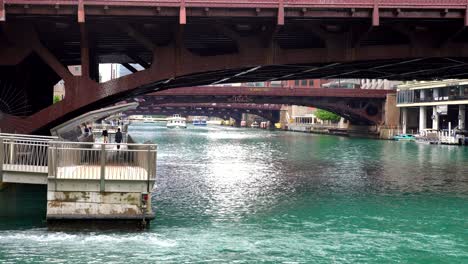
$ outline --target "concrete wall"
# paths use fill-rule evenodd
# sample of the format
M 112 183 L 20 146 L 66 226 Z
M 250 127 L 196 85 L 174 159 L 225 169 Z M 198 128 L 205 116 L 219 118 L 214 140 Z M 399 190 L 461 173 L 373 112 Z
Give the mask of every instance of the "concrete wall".
M 148 199 L 147 211 L 142 208 L 141 193 L 118 192 L 114 193 L 104 192 L 91 192 L 87 191 L 83 192 L 48 191 L 47 196 L 47 219 L 110 219 L 114 220 L 137 219 L 141 219 L 144 212 L 152 216 L 150 199 Z

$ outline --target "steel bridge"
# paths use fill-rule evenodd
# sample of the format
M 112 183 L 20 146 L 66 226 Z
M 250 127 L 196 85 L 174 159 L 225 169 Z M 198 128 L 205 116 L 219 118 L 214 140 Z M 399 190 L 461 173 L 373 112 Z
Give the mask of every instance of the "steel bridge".
M 213 84 L 255 81 L 325 78 L 378 78 L 400 80 L 447 78 L 466 78 L 468 74 L 468 6 L 466 0 L 445 0 L 433 1 L 411 0 L 263 0 L 252 1 L 200 0 L 108 0 L 0 0 L 0 87 L 3 92 L 0 96 L 0 126 L 2 131 L 45 132 L 52 127 L 78 115 L 134 96 L 165 89 Z M 133 74 L 103 83 L 99 82 L 99 63 L 119 63 L 131 70 Z M 63 101 L 52 104 L 52 86 L 62 79 L 65 83 L 66 95 Z M 67 67 L 81 64 L 81 74 L 73 75 Z M 139 64 L 145 69 L 139 71 L 131 64 Z
M 335 113 L 346 118 L 356 125 L 383 125 L 385 119 L 384 106 L 386 102 L 387 95 L 396 93 L 392 90 L 365 90 L 361 89 L 301 88 L 246 87 L 224 87 L 205 86 L 201 87 L 177 88 L 158 92 L 135 98 L 134 100 L 139 101 L 140 107 L 153 107 L 170 103 L 179 103 L 189 107 L 191 104 L 208 103 L 237 104 L 242 103 L 254 109 L 253 104 L 259 104 L 260 106 L 265 104 L 288 105 L 300 105 L 321 108 Z
M 130 115 L 168 115 L 179 114 L 185 116 L 205 116 L 218 117 L 224 119 L 233 118 L 239 125 L 242 120 L 242 114 L 252 114 L 268 120 L 273 124 L 279 122 L 280 118 L 280 112 L 282 105 L 266 104 L 230 103 L 198 103 L 194 104 L 180 103 L 158 104 L 152 104 L 148 102 L 140 105 L 137 109 L 126 111 L 125 114 Z

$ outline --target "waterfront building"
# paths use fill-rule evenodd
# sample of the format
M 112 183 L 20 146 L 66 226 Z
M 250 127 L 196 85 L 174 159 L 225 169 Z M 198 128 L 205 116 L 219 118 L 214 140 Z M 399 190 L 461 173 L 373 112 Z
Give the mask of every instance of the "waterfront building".
M 468 80 L 452 80 L 420 82 L 412 82 L 399 85 L 397 89 L 397 106 L 401 111 L 401 119 L 402 132 L 405 133 L 412 131 L 422 131 L 429 128 L 437 130 L 448 129 L 449 125 L 460 130 L 466 130 L 466 106 L 468 103 Z

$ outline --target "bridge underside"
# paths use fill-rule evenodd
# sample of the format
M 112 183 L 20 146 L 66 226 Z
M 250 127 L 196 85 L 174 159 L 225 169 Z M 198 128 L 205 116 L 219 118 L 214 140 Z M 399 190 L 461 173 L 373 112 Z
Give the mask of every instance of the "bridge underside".
M 266 93 L 250 94 L 247 92 L 236 95 L 221 95 L 217 94 L 209 95 L 196 94 L 190 95 L 169 95 L 168 92 L 157 93 L 136 98 L 140 104 L 139 109 L 148 109 L 157 108 L 169 104 L 185 104 L 185 105 L 205 103 L 231 104 L 235 105 L 240 104 L 247 104 L 245 108 L 254 109 L 250 104 L 259 105 L 255 108 L 268 108 L 268 104 L 279 105 L 297 105 L 320 108 L 337 114 L 345 118 L 355 125 L 382 125 L 384 118 L 383 108 L 385 101 L 385 96 L 381 96 L 376 98 L 362 97 L 353 98 L 347 97 L 320 96 L 316 97 L 308 96 L 292 96 L 295 91 L 290 91 L 292 95 L 273 96 Z M 368 92 L 372 93 L 371 91 L 361 90 L 355 94 Z M 183 89 L 173 89 L 176 93 Z M 226 88 L 219 88 L 220 91 Z M 200 90 L 205 89 L 200 86 Z
M 284 8 L 281 15 L 277 9 L 245 3 L 245 7 L 194 7 L 181 10 L 180 6 L 115 6 L 112 1 L 83 6 L 65 4 L 47 5 L 43 0 L 41 5 L 28 4 L 24 1 L 10 1 L 5 7 L 6 17 L 0 28 L 0 105 L 1 130 L 6 131 L 47 133 L 48 129 L 79 114 L 137 95 L 175 87 L 240 82 L 322 78 L 380 78 L 402 80 L 468 77 L 468 33 L 465 16 L 466 6 L 455 6 L 446 9 L 442 6 L 408 9 L 388 6 L 376 9 L 373 5 L 314 8 L 299 5 Z M 99 63 L 120 63 L 135 73 L 109 82 L 99 83 Z M 66 90 L 65 100 L 52 105 L 52 87 L 59 79 L 64 79 Z M 73 76 L 65 66 L 82 64 L 82 76 Z M 130 64 L 138 64 L 145 69 L 138 71 Z M 0 5 L 0 13 L 4 12 Z M 59 3 L 68 1 L 53 1 Z
M 168 115 L 179 114 L 183 116 L 204 116 L 217 117 L 225 119 L 232 118 L 237 121 L 241 121 L 242 117 L 242 114 L 252 114 L 265 119 L 273 123 L 279 122 L 280 116 L 281 105 L 269 105 L 247 104 L 213 104 L 209 103 L 199 104 L 193 104 L 189 105 L 181 103 L 165 104 L 152 104 L 148 102 L 139 106 L 137 109 L 126 111 L 125 114 L 130 115 Z

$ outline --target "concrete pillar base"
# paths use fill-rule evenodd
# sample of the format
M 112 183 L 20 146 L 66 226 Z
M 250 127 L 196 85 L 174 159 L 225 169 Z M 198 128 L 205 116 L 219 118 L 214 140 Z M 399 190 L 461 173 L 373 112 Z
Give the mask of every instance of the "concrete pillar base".
M 465 119 L 466 121 L 466 109 L 465 105 L 459 105 L 458 125 L 458 128 L 461 130 L 465 130 L 466 128 Z
M 426 115 L 427 115 L 426 111 L 426 107 L 424 106 L 420 106 L 419 111 L 419 133 L 422 133 L 423 130 L 427 128 L 426 123 Z
M 407 133 L 407 129 L 408 115 L 408 109 L 406 108 L 402 108 L 401 113 L 402 111 L 402 133 L 405 134 Z
M 437 112 L 437 108 L 438 107 L 434 106 L 432 108 L 432 129 L 438 130 L 439 128 L 439 116 Z
M 154 214 L 151 210 L 150 193 L 145 206 L 144 204 L 141 193 L 127 192 L 95 192 L 89 191 L 81 192 L 59 191 L 48 191 L 47 198 L 47 214 L 46 218 L 48 223 L 56 226 L 59 221 L 63 224 L 77 222 L 93 222 L 97 221 L 116 222 L 125 222 L 129 221 L 136 222 L 142 222 L 154 219 Z

